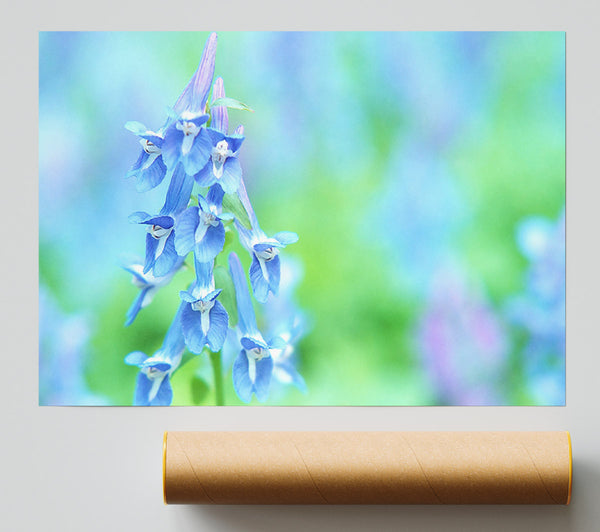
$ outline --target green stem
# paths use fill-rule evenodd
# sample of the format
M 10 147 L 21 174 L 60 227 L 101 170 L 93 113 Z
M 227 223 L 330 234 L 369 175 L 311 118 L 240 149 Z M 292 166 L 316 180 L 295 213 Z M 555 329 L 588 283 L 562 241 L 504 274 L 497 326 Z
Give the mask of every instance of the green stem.
M 214 378 L 215 394 L 216 405 L 221 406 L 225 405 L 225 399 L 223 377 L 222 365 L 221 352 L 210 352 L 210 359 L 213 371 Z

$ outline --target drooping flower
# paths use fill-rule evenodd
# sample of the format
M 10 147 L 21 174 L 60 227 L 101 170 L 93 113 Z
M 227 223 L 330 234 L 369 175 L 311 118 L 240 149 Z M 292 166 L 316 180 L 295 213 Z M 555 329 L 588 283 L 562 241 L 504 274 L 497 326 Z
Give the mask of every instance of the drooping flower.
M 144 125 L 139 122 L 131 121 L 125 124 L 126 129 L 130 130 L 139 137 L 142 150 L 137 160 L 125 177 L 136 176 L 136 189 L 140 192 L 145 192 L 152 189 L 160 184 L 163 180 L 166 174 L 167 169 L 162 157 L 162 146 L 163 142 L 162 129 L 157 132 L 148 130 Z
M 210 262 L 220 253 L 223 248 L 225 240 L 225 229 L 223 221 L 231 220 L 232 216 L 227 213 L 221 213 L 224 192 L 218 184 L 209 189 L 206 199 L 199 194 L 198 199 L 198 206 L 193 206 L 184 211 L 178 218 L 175 229 L 175 250 L 181 256 L 186 256 L 192 249 L 198 262 Z
M 243 141 L 243 127 L 239 126 L 233 135 L 228 136 L 228 114 L 226 106 L 216 106 L 211 108 L 212 121 L 210 126 L 207 130 L 212 140 L 212 149 L 209 160 L 203 168 L 194 176 L 198 184 L 203 187 L 209 187 L 216 183 L 220 184 L 225 193 L 235 193 L 239 186 L 242 175 L 242 170 L 237 155 Z M 222 78 L 218 77 L 215 82 L 213 90 L 213 101 L 225 97 L 225 93 Z
M 274 363 L 273 378 L 283 385 L 294 385 L 305 394 L 307 389 L 304 380 L 296 368 L 297 360 L 296 346 L 298 342 L 307 332 L 310 326 L 308 317 L 298 307 L 294 299 L 295 288 L 302 276 L 301 265 L 287 256 L 285 261 L 281 260 L 281 289 L 277 297 L 272 297 L 264 309 L 264 317 L 267 329 L 272 337 L 279 336 L 285 341 L 285 347 L 277 349 L 271 349 L 271 354 Z
M 182 321 L 182 328 L 186 344 L 191 352 L 199 355 L 206 344 L 214 352 L 220 351 L 226 338 L 228 327 L 228 315 L 225 309 L 217 299 L 222 290 L 215 290 L 213 271 L 213 262 L 202 263 L 195 260 L 196 280 L 188 291 L 179 292 L 183 302 Z
M 281 250 L 288 245 L 299 241 L 296 233 L 284 231 L 276 233 L 273 237 L 268 237 L 261 229 L 248 197 L 243 180 L 241 180 L 238 192 L 240 199 L 248 214 L 252 229 L 248 230 L 236 220 L 236 227 L 242 244 L 252 256 L 252 263 L 250 267 L 250 280 L 255 298 L 262 303 L 266 302 L 269 293 L 278 294 L 280 279 L 280 260 L 278 256 Z
M 517 243 L 522 253 L 529 261 L 530 265 L 526 275 L 526 286 L 522 293 L 510 299 L 508 306 L 508 318 L 528 336 L 523 358 L 529 393 L 536 404 L 564 405 L 565 401 L 565 361 L 566 317 L 565 306 L 566 296 L 565 212 L 563 211 L 556 222 L 542 217 L 528 217 L 517 228 Z
M 168 274 L 162 277 L 156 277 L 150 272 L 144 273 L 144 267 L 141 262 L 135 261 L 123 266 L 125 270 L 132 274 L 132 283 L 141 290 L 128 310 L 126 316 L 126 326 L 131 325 L 137 316 L 140 310 L 150 304 L 156 293 L 160 288 L 168 284 L 172 279 L 175 274 L 182 265 L 184 261 L 184 257 L 179 257 L 174 266 Z
M 182 331 L 181 318 L 184 305 L 182 302 L 167 333 L 160 349 L 150 357 L 139 351 L 130 352 L 125 358 L 125 364 L 138 366 L 140 370 L 137 379 L 134 400 L 134 406 L 167 406 L 171 404 L 173 396 L 173 392 L 170 381 L 170 377 L 180 364 L 185 345 Z
M 239 259 L 233 251 L 229 256 L 229 267 L 235 289 L 239 323 L 239 329 L 241 334 L 240 343 L 242 348 L 234 362 L 232 372 L 234 388 L 239 398 L 245 402 L 250 402 L 253 393 L 261 403 L 267 399 L 274 365 L 270 350 L 277 349 L 285 349 L 285 343 L 280 337 L 276 337 L 267 342 L 258 329 L 255 315 L 243 270 Z
M 204 112 L 214 73 L 215 57 L 217 37 L 213 32 L 206 43 L 200 63 L 194 75 L 174 105 L 173 112 L 170 117 L 170 123 L 165 131 L 162 149 L 163 160 L 168 168 L 174 168 L 178 161 L 182 163 L 187 174 L 193 175 L 203 168 L 212 153 L 212 140 L 204 125 L 210 117 Z
M 164 205 L 158 214 L 152 215 L 142 211 L 136 212 L 129 216 L 129 222 L 148 225 L 148 231 L 146 237 L 146 252 L 143 273 L 145 274 L 151 271 L 155 277 L 162 277 L 168 274 L 177 264 L 179 257 L 175 248 L 175 234 L 174 229 L 175 219 L 187 205 L 193 186 L 193 179 L 184 172 L 182 165 L 178 165 L 173 173 Z

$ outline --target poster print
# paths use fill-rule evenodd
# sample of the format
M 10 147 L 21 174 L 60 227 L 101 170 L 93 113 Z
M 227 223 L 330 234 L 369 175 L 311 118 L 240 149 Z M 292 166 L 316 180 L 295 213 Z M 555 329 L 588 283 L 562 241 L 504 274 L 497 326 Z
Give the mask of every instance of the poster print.
M 39 198 L 40 334 L 39 403 L 46 405 L 565 405 L 565 34 L 557 32 L 309 32 L 137 33 L 117 32 L 42 32 L 39 36 Z

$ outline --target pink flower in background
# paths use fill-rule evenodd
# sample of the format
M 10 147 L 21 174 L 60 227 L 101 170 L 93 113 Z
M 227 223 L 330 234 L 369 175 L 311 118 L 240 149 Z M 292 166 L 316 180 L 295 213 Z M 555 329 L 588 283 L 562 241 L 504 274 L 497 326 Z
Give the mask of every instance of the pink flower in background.
M 418 340 L 423 363 L 441 404 L 468 405 L 485 405 L 504 404 L 506 399 L 501 392 L 508 351 L 508 347 L 504 328 L 482 291 L 469 285 L 463 275 L 453 270 L 447 270 L 436 276 L 432 283 L 428 303 L 419 325 Z

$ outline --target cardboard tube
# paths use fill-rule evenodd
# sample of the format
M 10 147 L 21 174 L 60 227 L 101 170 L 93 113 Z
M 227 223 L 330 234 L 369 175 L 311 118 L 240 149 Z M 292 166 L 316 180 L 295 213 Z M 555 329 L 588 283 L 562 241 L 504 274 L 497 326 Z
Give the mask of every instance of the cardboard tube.
M 172 504 L 569 504 L 571 489 L 571 448 L 569 432 L 167 432 L 164 437 L 163 478 L 165 503 Z

